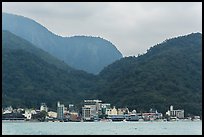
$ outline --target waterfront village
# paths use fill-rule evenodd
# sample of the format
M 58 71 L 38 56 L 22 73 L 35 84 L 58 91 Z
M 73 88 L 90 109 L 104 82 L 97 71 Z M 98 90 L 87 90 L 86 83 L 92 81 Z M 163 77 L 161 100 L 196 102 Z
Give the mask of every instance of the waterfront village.
M 174 110 L 172 104 L 164 116 L 162 113 L 157 112 L 157 110 L 150 109 L 149 112 L 137 113 L 137 111 L 135 110 L 129 111 L 128 107 L 124 108 L 116 108 L 115 106 L 111 107 L 111 104 L 102 102 L 101 100 L 84 100 L 84 103 L 82 109 L 81 107 L 81 112 L 77 112 L 74 106 L 74 104 L 69 104 L 67 108 L 65 105 L 60 103 L 61 102 L 57 102 L 57 110 L 55 111 L 49 111 L 47 106 L 45 103 L 41 103 L 40 109 L 27 109 L 19 108 L 13 109 L 12 106 L 6 107 L 7 108 L 2 108 L 2 120 L 10 120 L 8 121 L 15 120 L 33 121 L 50 122 L 74 122 L 107 121 L 125 121 L 123 122 L 130 121 L 170 121 L 189 120 L 193 121 L 196 120 L 200 120 L 200 116 L 187 117 L 186 119 L 184 116 L 184 109 L 180 109 Z

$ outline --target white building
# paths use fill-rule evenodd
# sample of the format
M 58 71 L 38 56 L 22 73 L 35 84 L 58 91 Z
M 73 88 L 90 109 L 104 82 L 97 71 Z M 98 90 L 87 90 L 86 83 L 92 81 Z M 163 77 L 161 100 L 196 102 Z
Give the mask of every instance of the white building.
M 133 114 L 137 114 L 136 110 L 134 110 L 130 113 Z
M 25 113 L 23 114 L 26 118 L 26 119 L 30 120 L 31 119 L 33 114 L 37 114 L 37 112 L 35 110 L 31 109 L 25 109 Z
M 41 103 L 40 110 L 40 111 L 44 111 L 48 112 L 48 108 L 46 104 L 45 103 Z
M 6 107 L 3 111 L 3 114 L 12 113 L 13 111 L 13 110 L 12 106 L 8 106 L 10 107 Z
M 167 111 L 166 114 L 167 115 L 171 117 L 173 117 L 182 118 L 180 119 L 184 118 L 184 110 L 174 110 L 172 104 L 170 107 L 170 110 Z

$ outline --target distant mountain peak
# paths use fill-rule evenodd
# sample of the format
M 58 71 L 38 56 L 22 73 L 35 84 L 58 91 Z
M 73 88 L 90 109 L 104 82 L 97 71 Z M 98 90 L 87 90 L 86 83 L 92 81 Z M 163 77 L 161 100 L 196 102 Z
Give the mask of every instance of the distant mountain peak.
M 34 45 L 49 53 L 59 59 L 63 61 L 72 67 L 81 70 L 91 73 L 97 74 L 106 66 L 123 57 L 118 49 L 111 42 L 99 37 L 85 36 L 63 37 L 56 35 L 40 24 L 33 20 L 26 17 L 5 13 L 2 13 L 3 16 L 2 21 L 2 30 L 8 30 L 18 36 L 25 39 L 30 42 Z M 70 26 L 65 26 L 68 27 Z

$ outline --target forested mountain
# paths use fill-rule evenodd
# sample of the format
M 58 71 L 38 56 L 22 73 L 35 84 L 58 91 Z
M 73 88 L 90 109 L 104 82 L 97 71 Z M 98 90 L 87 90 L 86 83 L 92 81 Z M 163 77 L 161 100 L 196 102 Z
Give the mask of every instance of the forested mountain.
M 2 13 L 2 29 L 7 30 L 27 40 L 36 46 L 40 48 L 54 56 L 63 61 L 70 66 L 77 69 L 87 71 L 87 72 L 97 74 L 106 66 L 123 57 L 122 55 L 112 43 L 104 39 L 99 37 L 83 36 L 63 37 L 55 35 L 46 28 L 35 21 L 25 17 L 6 13 Z M 68 25 L 63 27 L 69 27 Z
M 2 41 L 2 75 L 3 73 L 2 82 L 2 105 L 5 106 L 11 105 L 15 107 L 19 106 L 24 107 L 39 107 L 40 102 L 46 102 L 50 108 L 56 108 L 56 102 L 61 101 L 66 104 L 71 103 L 78 103 L 91 94 L 89 89 L 90 89 L 96 79 L 94 75 L 81 71 L 73 69 L 66 64 L 40 49 L 39 49 L 27 41 L 7 31 L 2 31 L 3 38 Z
M 82 71 L 78 71 L 70 67 L 42 50 L 39 49 L 27 41 L 7 31 L 3 31 L 3 37 L 2 42 L 3 50 L 2 52 L 3 56 L 2 65 L 3 69 L 2 86 L 3 94 L 2 92 L 3 106 L 13 105 L 14 106 L 31 107 L 29 106 L 37 107 L 41 102 L 45 102 L 49 107 L 54 108 L 56 107 L 56 102 L 60 101 L 67 105 L 69 103 L 73 103 L 79 106 L 83 99 L 100 99 L 118 107 L 123 107 L 127 106 L 130 109 L 135 109 L 138 111 L 147 111 L 151 108 L 156 109 L 160 112 L 165 113 L 171 104 L 176 108 L 185 110 L 185 115 L 191 114 L 198 115 L 202 115 L 202 34 L 198 33 L 194 33 L 184 36 L 182 36 L 167 40 L 148 49 L 147 53 L 136 57 L 125 57 L 104 68 L 97 76 Z
M 131 108 L 135 108 L 142 111 L 144 110 L 147 111 L 151 108 L 156 109 L 161 112 L 165 113 L 171 104 L 177 108 L 184 109 L 186 114 L 202 114 L 202 40 L 202 34 L 198 33 L 192 33 L 192 34 L 171 39 L 165 41 L 150 48 L 147 53 L 138 57 L 129 57 L 123 58 L 115 62 L 104 69 L 100 74 L 101 79 L 99 88 L 95 89 L 100 93 L 95 96 L 99 97 L 103 98 L 102 99 L 118 106 L 123 106 L 125 105 Z

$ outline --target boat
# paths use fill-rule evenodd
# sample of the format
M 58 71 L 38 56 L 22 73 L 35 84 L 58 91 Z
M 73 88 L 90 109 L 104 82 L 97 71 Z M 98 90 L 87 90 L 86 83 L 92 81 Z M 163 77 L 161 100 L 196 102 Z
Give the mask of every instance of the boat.
M 124 115 L 113 115 L 110 117 L 107 118 L 110 119 L 114 122 L 115 121 L 122 121 L 126 118 L 125 117 Z
M 178 121 L 180 120 L 176 117 L 170 117 L 170 121 Z
M 100 122 L 112 122 L 112 120 L 110 119 L 101 119 Z
M 135 115 L 137 114 L 132 114 L 127 116 L 126 117 L 126 121 L 139 121 L 139 116 Z
M 194 116 L 192 119 L 192 121 L 201 121 L 200 116 Z

